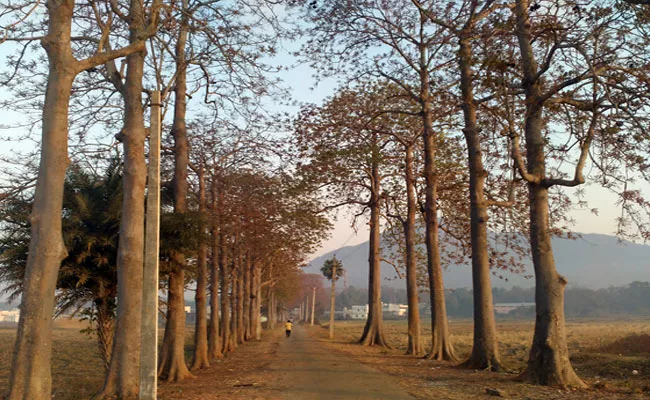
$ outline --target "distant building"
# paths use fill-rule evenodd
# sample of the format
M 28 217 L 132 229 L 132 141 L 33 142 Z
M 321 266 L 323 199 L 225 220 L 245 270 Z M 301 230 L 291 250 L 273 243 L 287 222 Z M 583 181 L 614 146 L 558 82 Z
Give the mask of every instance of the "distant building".
M 391 314 L 392 316 L 399 317 L 403 317 L 407 315 L 408 309 L 408 305 L 404 304 L 382 303 L 382 310 L 384 314 Z
M 536 303 L 528 302 L 522 302 L 520 303 L 498 303 L 494 304 L 494 309 L 496 314 L 508 314 L 513 311 L 522 308 L 534 308 Z
M 20 310 L 18 309 L 13 309 L 15 310 L 4 311 L 0 311 L 0 322 L 18 322 L 19 320 L 20 314 Z
M 369 308 L 367 304 L 365 305 L 354 305 L 349 308 L 344 308 L 343 312 L 346 316 L 347 319 L 360 320 L 364 320 L 368 318 Z

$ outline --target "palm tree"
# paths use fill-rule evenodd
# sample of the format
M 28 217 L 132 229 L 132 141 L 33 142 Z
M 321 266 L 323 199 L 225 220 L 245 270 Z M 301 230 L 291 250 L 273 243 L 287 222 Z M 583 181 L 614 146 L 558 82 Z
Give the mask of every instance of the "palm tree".
M 107 368 L 110 357 L 114 327 L 117 287 L 116 263 L 121 204 L 121 165 L 117 158 L 111 161 L 101 176 L 85 171 L 78 165 L 72 165 L 69 169 L 65 180 L 63 207 L 63 233 L 68 255 L 62 262 L 57 283 L 56 316 L 66 313 L 80 316 L 92 325 L 87 331 L 96 333 L 100 352 Z M 7 227 L 0 238 L 0 281 L 9 285 L 3 291 L 15 299 L 21 292 L 27 256 L 30 231 L 29 216 L 30 202 L 24 198 L 13 198 L 4 203 L 0 214 L 1 224 Z
M 329 338 L 332 339 L 334 338 L 334 326 L 335 304 L 335 298 L 336 294 L 335 287 L 335 283 L 340 277 L 344 275 L 344 270 L 341 261 L 337 259 L 335 255 L 332 258 L 325 261 L 321 270 L 321 271 L 326 278 L 331 281 L 331 301 L 330 310 L 329 333 Z

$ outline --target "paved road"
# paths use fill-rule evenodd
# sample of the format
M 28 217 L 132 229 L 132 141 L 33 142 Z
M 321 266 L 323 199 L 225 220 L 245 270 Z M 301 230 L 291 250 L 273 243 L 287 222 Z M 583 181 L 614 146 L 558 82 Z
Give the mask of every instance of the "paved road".
M 312 400 L 316 399 L 339 400 L 402 400 L 413 399 L 397 383 L 392 377 L 354 360 L 344 353 L 333 350 L 317 339 L 311 338 L 301 327 L 296 327 L 291 337 L 280 342 L 277 358 L 270 366 L 270 370 L 277 376 L 282 376 L 280 383 L 282 387 L 283 397 L 288 400 Z

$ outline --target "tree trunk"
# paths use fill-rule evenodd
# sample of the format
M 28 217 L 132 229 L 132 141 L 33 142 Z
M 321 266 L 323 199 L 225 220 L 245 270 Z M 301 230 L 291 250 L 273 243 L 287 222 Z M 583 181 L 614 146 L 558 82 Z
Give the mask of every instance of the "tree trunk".
M 312 301 L 311 316 L 310 325 L 312 326 L 314 325 L 315 313 L 315 307 L 316 293 L 316 289 L 315 286 L 312 290 Z
M 431 101 L 429 87 L 428 57 L 426 48 L 423 44 L 420 48 L 420 87 L 420 94 L 424 132 L 423 132 L 425 165 L 424 169 L 425 181 L 425 240 L 427 251 L 427 265 L 432 315 L 431 319 L 432 333 L 432 346 L 428 355 L 429 359 L 456 361 L 457 358 L 450 340 L 444 295 L 444 288 L 439 248 L 438 220 L 436 203 L 437 197 L 437 184 L 435 166 L 435 140 L 432 121 Z
M 408 346 L 406 354 L 418 355 L 424 352 L 421 333 L 421 325 L 419 309 L 419 296 L 417 282 L 417 272 L 415 251 L 416 247 L 415 239 L 416 231 L 415 225 L 417 204 L 415 188 L 415 183 L 416 179 L 413 169 L 413 145 L 408 145 L 405 150 L 406 151 L 405 168 L 405 176 L 407 192 L 407 217 L 404 223 L 405 246 L 406 256 L 406 273 L 408 312 Z
M 523 70 L 523 84 L 526 95 L 526 117 L 525 124 L 526 152 L 528 173 L 540 179 L 537 183 L 529 182 L 530 220 L 530 238 L 536 285 L 535 297 L 536 305 L 536 321 L 533 341 L 526 370 L 522 373 L 521 378 L 531 383 L 546 385 L 558 385 L 562 387 L 586 387 L 585 383 L 576 374 L 571 364 L 566 339 L 564 308 L 564 292 L 567 280 L 557 273 L 552 249 L 549 219 L 548 189 L 545 185 L 545 139 L 543 133 L 543 106 L 541 84 L 537 77 L 538 68 L 531 43 L 532 35 L 528 13 L 529 5 L 527 0 L 517 0 L 515 10 L 517 21 L 517 30 Z
M 212 181 L 212 202 L 213 214 L 211 218 L 211 252 L 212 254 L 210 268 L 210 305 L 211 311 L 208 330 L 209 359 L 219 358 L 223 357 L 219 328 L 220 322 L 220 314 L 219 309 L 220 305 L 219 298 L 220 276 L 219 271 L 219 262 L 220 252 L 219 239 L 220 235 L 218 221 L 218 202 L 216 182 Z
M 230 319 L 231 327 L 229 340 L 228 345 L 229 351 L 235 351 L 237 347 L 238 324 L 237 321 L 238 321 L 237 304 L 238 280 L 236 276 L 236 267 L 233 262 L 232 270 L 231 285 L 231 292 L 230 309 L 231 315 Z
M 251 279 L 252 261 L 250 255 L 247 255 L 246 259 L 246 263 L 242 267 L 244 268 L 243 291 L 243 337 L 245 341 L 252 339 L 251 318 L 251 290 L 252 288 Z
M 103 297 L 95 300 L 96 316 L 96 320 L 95 322 L 98 345 L 104 366 L 106 371 L 109 371 L 115 324 L 115 319 L 111 309 L 111 304 L 108 297 Z
M 371 213 L 369 225 L 370 229 L 369 254 L 369 289 L 368 287 L 369 298 L 368 302 L 369 306 L 368 318 L 361 338 L 358 343 L 368 346 L 377 345 L 385 347 L 390 347 L 385 338 L 383 327 L 383 313 L 381 299 L 380 240 L 380 181 L 376 137 L 374 133 L 373 144 L 373 159 L 371 167 L 372 174 L 371 191 L 371 197 L 369 202 L 369 206 Z
M 225 251 L 226 251 L 225 242 L 225 236 L 222 232 L 219 237 L 219 245 L 220 251 L 219 262 L 221 278 L 221 339 L 222 347 L 221 352 L 225 354 L 226 352 L 230 351 L 229 344 L 231 334 L 230 313 L 230 272 L 227 263 Z
M 211 248 L 212 254 L 211 263 L 210 286 L 210 305 L 211 311 L 208 332 L 208 340 L 209 346 L 208 351 L 210 359 L 221 358 L 223 355 L 221 351 L 221 342 L 219 334 L 220 317 L 219 308 L 219 286 L 220 282 L 219 271 L 219 249 L 218 240 L 219 234 L 218 229 L 215 224 L 212 229 L 211 238 Z
M 255 319 L 255 340 L 261 340 L 262 326 L 261 320 L 262 302 L 262 298 L 261 271 L 256 267 L 257 272 L 256 273 L 256 294 L 254 315 Z
M 337 278 L 336 263 L 332 263 L 331 295 L 330 304 L 329 328 L 329 339 L 332 340 L 334 339 L 334 329 L 335 313 L 336 291 L 336 280 Z
M 271 284 L 268 291 L 267 306 L 267 319 L 268 317 L 267 326 L 267 330 L 271 330 L 275 328 L 275 319 L 274 298 L 274 294 L 273 285 Z
M 204 240 L 205 228 L 203 221 L 206 217 L 207 206 L 206 204 L 205 181 L 203 168 L 198 171 L 199 191 L 199 211 L 201 215 L 201 228 L 202 242 L 199 247 L 197 265 L 197 284 L 195 298 L 196 310 L 194 358 L 192 368 L 194 370 L 209 367 L 207 324 L 207 259 L 208 247 Z
M 184 254 L 177 253 L 172 256 L 172 266 L 169 276 L 169 283 L 167 317 L 159 370 L 159 375 L 163 380 L 174 381 L 179 381 L 191 375 L 186 365 L 184 356 L 185 326 L 186 321 L 184 295 L 184 270 L 186 266 L 186 260 Z M 185 50 L 187 35 L 187 17 L 184 12 L 181 22 L 178 39 L 176 43 L 175 56 L 176 69 L 174 115 L 172 130 L 174 141 L 174 154 L 175 162 L 173 188 L 174 186 L 174 213 L 183 214 L 187 211 L 189 148 L 187 136 L 186 117 L 187 106 L 186 99 L 186 69 Z M 187 0 L 182 0 L 183 11 L 187 10 Z
M 191 375 L 185 363 L 184 352 L 184 340 L 180 342 L 179 338 L 184 338 L 184 333 L 186 318 L 184 307 L 184 300 L 178 298 L 184 296 L 184 270 L 179 268 L 175 274 L 170 273 L 168 293 L 167 318 L 160 358 L 158 374 L 161 380 L 173 382 L 179 381 Z
M 240 256 L 239 261 L 237 272 L 238 277 L 237 282 L 237 333 L 236 340 L 238 344 L 244 343 L 245 330 L 244 319 L 244 277 L 245 273 L 244 272 L 245 268 L 244 257 Z
M 69 0 L 58 2 L 48 1 L 48 33 L 42 42 L 48 56 L 49 70 L 43 113 L 41 157 L 31 217 L 31 235 L 20 309 L 21 310 L 14 350 L 8 400 L 38 400 L 51 399 L 51 351 L 52 345 L 51 330 L 56 282 L 61 261 L 68 256 L 62 237 L 61 219 L 65 171 L 69 163 L 67 151 L 68 131 L 68 113 L 71 90 L 75 74 L 72 69 L 74 60 L 70 48 L 71 24 L 74 1 Z
M 309 319 L 309 295 L 307 295 L 305 296 L 304 309 L 304 322 L 307 323 Z
M 470 31 L 462 31 L 460 41 L 459 66 L 461 77 L 462 103 L 465 127 L 463 130 L 468 149 L 470 212 L 474 314 L 474 330 L 472 351 L 470 357 L 464 364 L 467 368 L 497 371 L 501 369 L 501 364 L 499 355 L 491 285 L 487 230 L 488 216 L 488 207 L 484 192 L 484 182 L 487 175 L 483 165 L 481 145 L 477 123 L 476 108 L 473 90 L 471 63 L 472 52 L 470 41 L 471 26 L 469 26 Z
M 124 399 L 137 399 L 139 391 L 140 342 L 142 313 L 142 296 L 144 256 L 144 205 L 146 178 L 146 166 L 144 152 L 144 144 L 146 137 L 142 100 L 142 82 L 146 52 L 144 50 L 127 56 L 127 73 L 124 90 L 125 114 L 124 128 L 121 134 L 124 148 L 123 199 L 118 249 L 117 268 L 118 287 L 117 304 L 117 318 L 111 362 L 102 391 L 98 397 L 108 398 L 115 396 Z M 134 18 L 133 27 L 130 31 L 130 43 L 140 39 L 141 31 L 145 27 L 144 14 L 140 4 L 132 1 L 130 15 Z
M 162 354 L 169 358 L 161 358 L 161 367 L 159 372 L 162 378 L 174 381 L 181 380 L 190 375 L 185 363 L 184 354 L 181 350 L 184 346 L 185 326 L 184 295 L 184 270 L 186 262 L 184 254 L 176 253 L 173 259 L 169 280 L 167 319 L 163 344 Z M 174 212 L 181 214 L 187 212 L 186 197 L 187 199 L 189 151 L 185 118 L 187 106 L 186 101 L 186 72 L 185 49 L 187 34 L 187 21 L 185 15 L 181 21 L 181 27 L 175 50 L 176 75 L 175 88 L 174 117 L 172 129 L 172 135 L 174 139 L 174 152 L 175 162 L 173 186 L 174 190 Z M 187 0 L 182 0 L 182 9 L 187 10 Z
M 249 317 L 251 328 L 251 339 L 259 339 L 257 336 L 257 328 L 260 318 L 260 300 L 258 288 L 258 279 L 259 271 L 254 259 L 251 264 L 251 296 L 250 317 Z

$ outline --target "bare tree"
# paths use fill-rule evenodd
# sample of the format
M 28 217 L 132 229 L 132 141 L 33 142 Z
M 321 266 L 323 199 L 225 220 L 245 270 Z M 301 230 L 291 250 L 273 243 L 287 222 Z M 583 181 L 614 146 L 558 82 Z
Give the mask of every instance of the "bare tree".
M 61 227 L 61 213 L 64 177 L 68 161 L 68 111 L 73 81 L 79 73 L 105 63 L 109 60 L 131 54 L 144 49 L 144 38 L 139 38 L 128 45 L 117 50 L 106 50 L 101 41 L 95 54 L 81 60 L 75 58 L 72 43 L 72 28 L 76 3 L 72 1 L 52 1 L 47 3 L 47 31 L 35 37 L 6 36 L 3 41 L 26 41 L 40 40 L 47 54 L 49 68 L 42 122 L 42 144 L 41 157 L 32 213 L 32 231 L 23 294 L 21 302 L 21 312 L 12 368 L 10 399 L 45 399 L 51 396 L 51 324 L 54 302 L 54 289 L 60 264 L 67 254 L 62 238 Z M 111 27 L 110 22 L 102 26 L 101 36 L 106 43 Z M 24 15 L 25 19 L 33 15 L 38 16 L 39 3 Z

